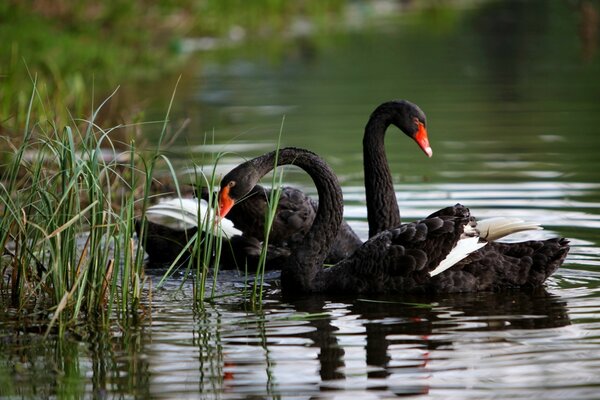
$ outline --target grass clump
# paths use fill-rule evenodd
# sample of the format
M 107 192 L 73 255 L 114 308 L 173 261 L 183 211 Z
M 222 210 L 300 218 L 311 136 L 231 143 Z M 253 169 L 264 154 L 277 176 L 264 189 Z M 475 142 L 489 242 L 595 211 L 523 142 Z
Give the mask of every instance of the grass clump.
M 144 156 L 137 152 L 135 139 L 126 143 L 116 140 L 128 126 L 118 126 L 106 129 L 96 123 L 96 118 L 110 98 L 106 100 L 85 120 L 72 119 L 69 124 L 60 127 L 49 115 L 35 122 L 30 113 L 36 104 L 41 109 L 51 109 L 41 96 L 35 81 L 28 105 L 28 117 L 17 145 L 10 136 L 0 136 L 9 150 L 1 159 L 5 160 L 0 166 L 0 239 L 6 256 L 1 265 L 0 294 L 2 302 L 24 312 L 37 311 L 46 321 L 46 333 L 57 327 L 60 333 L 84 320 L 100 322 L 137 320 L 145 311 L 142 305 L 147 282 L 144 272 L 144 250 L 135 242 L 136 220 L 141 221 L 139 242 L 144 243 L 146 219 L 144 215 L 152 196 L 153 174 L 157 162 L 164 162 L 171 171 L 177 194 L 181 193 L 174 169 L 169 160 L 159 151 L 167 130 L 172 98 L 156 150 Z M 181 252 L 180 257 L 190 254 L 185 276 L 194 276 L 194 298 L 199 306 L 224 294 L 218 292 L 217 278 L 222 248 L 228 245 L 213 212 L 197 216 L 198 229 Z M 254 286 L 250 297 L 255 306 L 261 303 L 270 229 L 277 211 L 283 172 L 273 175 L 269 211 L 265 217 L 265 238 L 257 271 L 249 271 L 247 266 L 237 266 L 248 274 L 254 274 Z M 217 163 L 226 153 L 218 153 L 214 159 L 212 173 L 206 175 L 202 169 L 195 173 L 197 191 L 209 187 L 209 209 L 219 209 L 213 188 L 218 186 Z M 177 258 L 165 274 L 162 283 L 179 263 Z M 208 279 L 212 275 L 212 289 L 208 289 Z
M 105 321 L 113 317 L 123 320 L 139 317 L 145 279 L 143 265 L 143 251 L 134 242 L 134 224 L 137 214 L 147 206 L 154 166 L 159 157 L 158 149 L 148 161 L 136 153 L 135 140 L 125 143 L 114 142 L 111 137 L 118 131 L 127 127 L 102 128 L 94 122 L 104 103 L 86 120 L 71 120 L 71 124 L 59 127 L 48 118 L 35 122 L 27 117 L 20 145 L 14 145 L 8 136 L 2 137 L 11 150 L 3 157 L 6 161 L 0 183 L 0 240 L 8 257 L 2 268 L 1 293 L 16 307 L 23 310 L 41 310 L 48 313 L 49 327 L 57 326 L 62 330 L 84 318 Z M 28 104 L 29 116 L 36 102 L 43 103 L 35 84 Z

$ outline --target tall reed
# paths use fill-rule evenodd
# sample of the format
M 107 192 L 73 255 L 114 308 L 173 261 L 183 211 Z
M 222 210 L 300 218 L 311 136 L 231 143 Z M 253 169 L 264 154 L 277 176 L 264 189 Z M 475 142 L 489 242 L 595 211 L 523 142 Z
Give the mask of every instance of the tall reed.
M 210 269 L 212 267 L 213 280 L 210 297 L 216 296 L 217 280 L 223 242 L 223 233 L 219 223 L 216 210 L 218 210 L 218 200 L 214 193 L 214 189 L 218 185 L 216 173 L 217 165 L 223 154 L 219 153 L 216 158 L 209 178 L 201 170 L 196 181 L 196 187 L 202 189 L 205 185 L 208 189 L 208 208 L 215 211 L 207 213 L 205 216 L 198 215 L 198 224 L 199 230 L 202 234 L 202 240 L 198 242 L 193 252 L 196 263 L 196 273 L 195 298 L 198 300 L 206 298 L 206 284 Z
M 264 284 L 264 280 L 268 251 L 268 247 L 270 234 L 277 211 L 282 188 L 283 174 L 283 168 L 277 174 L 277 168 L 279 152 L 281 145 L 281 139 L 285 117 L 283 117 L 280 127 L 276 148 L 271 185 L 271 191 L 269 195 L 267 213 L 265 214 L 264 233 L 264 240 L 256 272 L 251 299 L 253 305 L 255 306 L 262 303 L 262 299 Z
M 95 110 L 87 121 L 72 120 L 70 124 L 61 128 L 54 125 L 50 118 L 34 123 L 28 114 L 20 145 L 11 147 L 11 140 L 3 138 L 11 150 L 0 181 L 0 206 L 2 210 L 0 221 L 0 242 L 11 256 L 11 262 L 4 272 L 9 274 L 9 278 L 0 280 L 5 293 L 9 293 L 13 306 L 23 309 L 38 308 L 49 312 L 48 332 L 55 325 L 60 332 L 83 317 L 104 322 L 116 314 L 121 320 L 138 316 L 141 296 L 145 281 L 143 270 L 143 251 L 135 246 L 133 238 L 137 191 L 143 185 L 142 210 L 147 205 L 153 168 L 158 157 L 158 149 L 149 162 L 136 155 L 135 142 L 120 145 L 126 149 L 119 152 L 110 135 L 122 126 L 104 129 L 95 124 L 95 119 L 110 97 Z M 50 109 L 39 96 L 35 79 L 28 110 L 37 102 Z M 162 129 L 165 134 L 168 114 Z
M 212 189 L 217 185 L 216 176 L 214 170 L 208 178 L 202 170 L 194 169 L 194 175 L 193 184 L 198 194 L 202 192 L 203 187 L 208 189 L 208 206 L 209 212 L 203 214 L 199 203 L 196 215 L 196 230 L 192 233 L 189 229 L 185 230 L 190 234 L 187 238 L 188 242 L 184 245 L 179 253 L 170 264 L 159 283 L 159 288 L 176 271 L 183 267 L 184 279 L 194 273 L 193 296 L 197 304 L 201 304 L 207 296 L 207 279 L 212 268 L 214 273 L 213 286 L 210 297 L 215 296 L 216 280 L 220 259 L 222 240 L 222 233 L 219 227 L 217 216 L 213 210 L 218 209 L 217 199 Z M 175 191 L 178 198 L 181 198 L 180 186 L 175 176 Z M 218 157 L 215 163 L 215 169 L 218 161 Z M 202 201 L 199 197 L 198 202 Z

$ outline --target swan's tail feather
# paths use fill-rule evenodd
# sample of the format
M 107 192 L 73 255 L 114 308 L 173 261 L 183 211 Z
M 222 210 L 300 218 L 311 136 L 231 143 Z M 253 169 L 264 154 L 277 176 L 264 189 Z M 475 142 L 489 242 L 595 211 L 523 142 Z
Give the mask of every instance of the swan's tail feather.
M 530 285 L 535 286 L 540 285 L 553 273 L 562 265 L 570 249 L 569 242 L 566 238 L 554 238 L 543 241 L 538 246 L 541 248 L 536 249 L 532 257 L 533 265 L 531 266 L 527 280 Z
M 476 229 L 479 231 L 481 238 L 487 241 L 493 241 L 513 233 L 530 230 L 538 230 L 543 229 L 539 224 L 527 221 L 517 218 L 510 218 L 498 217 L 477 221 Z
M 478 237 L 467 237 L 459 240 L 454 248 L 448 254 L 445 259 L 441 261 L 435 269 L 429 272 L 431 277 L 437 275 L 450 268 L 457 263 L 465 258 L 470 254 L 486 245 L 486 242 L 479 242 Z

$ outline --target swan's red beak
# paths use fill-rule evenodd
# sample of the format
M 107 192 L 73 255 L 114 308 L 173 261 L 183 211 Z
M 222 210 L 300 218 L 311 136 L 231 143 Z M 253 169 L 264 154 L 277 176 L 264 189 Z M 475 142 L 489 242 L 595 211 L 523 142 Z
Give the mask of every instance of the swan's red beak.
M 219 215 L 222 219 L 226 216 L 233 206 L 235 202 L 230 196 L 229 193 L 230 187 L 225 185 L 220 191 L 218 197 L 219 211 Z
M 429 143 L 427 131 L 424 124 L 418 121 L 418 130 L 414 138 L 414 139 L 422 150 L 423 150 L 428 157 L 432 157 L 433 152 L 431 147 Z

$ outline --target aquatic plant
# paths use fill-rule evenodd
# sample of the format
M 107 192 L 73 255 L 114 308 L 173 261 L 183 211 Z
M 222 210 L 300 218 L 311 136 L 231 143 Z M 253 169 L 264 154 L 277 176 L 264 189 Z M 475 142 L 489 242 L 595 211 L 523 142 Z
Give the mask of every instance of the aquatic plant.
M 13 308 L 42 310 L 49 317 L 48 330 L 57 325 L 60 331 L 84 318 L 105 322 L 114 315 L 121 320 L 137 318 L 142 310 L 141 299 L 146 281 L 143 266 L 143 250 L 136 246 L 133 234 L 136 215 L 144 210 L 149 202 L 151 181 L 156 162 L 163 157 L 158 150 L 166 131 L 169 110 L 165 119 L 158 146 L 148 159 L 136 152 L 135 140 L 122 144 L 111 139 L 113 133 L 127 127 L 117 126 L 106 129 L 96 124 L 96 117 L 110 97 L 97 108 L 87 120 L 72 119 L 70 124 L 61 127 L 52 121 L 50 112 L 41 121 L 34 122 L 30 115 L 35 103 L 51 111 L 51 105 L 44 102 L 34 80 L 28 108 L 28 116 L 20 143 L 16 145 L 7 137 L 2 138 L 11 149 L 3 158 L 9 161 L 1 166 L 0 199 L 2 214 L 0 221 L 0 242 L 9 256 L 2 269 L 4 279 L 0 280 L 3 295 L 10 297 Z
M 253 305 L 257 305 L 262 303 L 262 299 L 264 280 L 265 269 L 267 260 L 267 253 L 270 234 L 276 214 L 282 189 L 283 173 L 283 169 L 280 169 L 279 173 L 272 173 L 271 189 L 267 202 L 268 208 L 265 215 L 264 234 L 264 240 L 255 277 L 251 299 Z M 285 117 L 284 117 L 281 124 L 276 149 L 276 161 L 281 143 L 281 139 Z M 274 169 L 277 166 L 275 160 Z
M 224 249 L 233 255 L 224 261 L 229 269 L 234 268 L 245 274 L 244 297 L 249 298 L 254 306 L 261 304 L 267 260 L 269 238 L 278 207 L 283 177 L 283 170 L 272 175 L 271 190 L 267 199 L 262 247 L 254 270 L 250 270 L 247 261 L 241 266 L 238 252 L 232 246 L 231 241 L 223 239 L 243 233 L 232 226 L 230 220 L 226 225 L 214 211 L 219 209 L 218 197 L 215 190 L 219 185 L 219 178 L 216 173 L 219 161 L 230 153 L 221 151 L 203 154 L 200 162 L 195 161 L 189 178 L 197 193 L 206 193 L 206 202 L 208 207 L 201 206 L 200 200 L 197 204 L 182 198 L 180 186 L 172 166 L 168 164 L 174 180 L 174 194 L 176 198 L 164 203 L 163 207 L 152 207 L 152 215 L 181 225 L 181 238 L 164 237 L 165 241 L 176 240 L 180 249 L 178 255 L 171 259 L 164 275 L 157 286 L 162 287 L 168 278 L 178 271 L 184 276 L 181 287 L 189 276 L 194 279 L 194 293 L 195 305 L 202 308 L 204 302 L 212 302 L 217 298 L 230 296 L 233 294 L 218 292 L 218 278 L 222 252 Z M 282 121 L 276 148 L 280 146 L 283 125 Z M 208 277 L 213 277 L 209 292 Z M 204 145 L 207 145 L 208 136 L 204 137 Z M 192 216 L 197 219 L 192 223 L 190 219 Z M 160 239 L 153 238 L 156 245 Z M 210 148 L 214 146 L 214 136 Z M 209 160 L 204 159 L 209 154 Z M 233 234 L 232 229 L 238 232 Z M 184 245 L 183 240 L 188 240 Z

